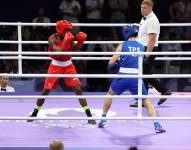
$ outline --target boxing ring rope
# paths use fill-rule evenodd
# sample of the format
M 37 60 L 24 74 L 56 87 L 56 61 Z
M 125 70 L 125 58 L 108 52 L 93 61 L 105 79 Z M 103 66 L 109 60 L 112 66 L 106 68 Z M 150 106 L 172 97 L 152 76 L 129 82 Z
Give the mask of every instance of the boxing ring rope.
M 139 56 L 144 55 L 172 55 L 170 56 L 175 55 L 191 55 L 191 52 L 35 52 L 33 51 L 29 52 L 25 52 L 21 51 L 23 52 L 7 51 L 2 51 L 1 50 L 0 55 L 20 55 L 18 54 L 27 55 L 54 55 L 52 54 L 57 55 L 86 55 L 84 56 L 91 55 L 96 55 L 94 56 L 103 55 L 110 55 L 108 56 L 115 55 L 141 55 Z
M 142 75 L 142 60 L 141 56 L 146 54 L 155 55 L 191 55 L 191 52 L 154 52 L 150 53 L 142 52 L 131 53 L 123 52 L 53 52 L 22 52 L 22 44 L 48 44 L 48 41 L 22 41 L 22 26 L 55 26 L 55 23 L 24 23 L 18 22 L 16 23 L 0 22 L 0 26 L 1 25 L 17 26 L 18 34 L 18 41 L 4 40 L 0 40 L 0 43 L 9 44 L 18 44 L 18 52 L 12 51 L 14 52 L 8 51 L 0 52 L 0 55 L 19 55 L 17 56 L 0 56 L 0 59 L 18 59 L 18 74 L 6 74 L 5 76 L 20 77 L 48 77 L 46 76 L 53 77 L 77 77 L 81 78 L 85 77 L 92 78 L 116 78 L 120 77 L 127 78 L 138 78 L 138 95 L 132 95 L 110 96 L 113 98 L 138 98 L 138 110 L 137 117 L 112 117 L 106 119 L 111 120 L 130 120 L 135 119 L 135 120 L 139 119 L 143 120 L 164 119 L 170 120 L 173 119 L 184 120 L 191 119 L 191 117 L 142 117 L 142 102 L 141 98 L 182 98 L 190 98 L 191 96 L 150 96 L 146 96 L 142 95 L 142 78 L 190 78 L 191 74 L 180 74 L 182 75 L 174 74 L 166 75 L 162 74 L 146 75 Z M 138 75 L 127 75 L 101 74 L 79 74 L 75 75 L 71 74 L 66 75 L 54 74 L 50 75 L 46 74 L 22 74 L 22 59 L 41 59 L 42 57 L 38 57 L 22 56 L 25 55 L 50 55 L 48 54 L 63 55 L 97 55 L 95 56 L 102 55 L 110 55 L 117 54 L 130 55 L 134 54 L 139 55 L 139 67 L 139 71 Z M 97 98 L 105 98 L 109 96 L 93 95 L 91 96 L 84 95 L 82 96 L 0 96 L 0 99 L 17 98 L 76 98 L 94 98 L 97 96 Z M 110 24 L 103 23 L 99 24 L 79 23 L 74 23 L 73 26 L 77 26 L 94 27 L 92 26 L 101 27 L 121 27 L 129 24 Z M 86 120 L 90 118 L 84 117 L 57 117 L 39 118 L 32 118 L 34 120 Z M 86 41 L 85 44 L 118 44 L 124 41 Z M 159 41 L 159 44 L 175 44 L 179 43 L 184 44 L 190 44 L 191 40 L 181 40 L 177 41 Z M 27 117 L 0 117 L 1 120 L 30 120 L 31 118 Z M 171 26 L 191 26 L 191 23 L 174 23 L 172 24 L 162 24 L 160 25 L 166 27 Z M 83 60 L 107 60 L 111 57 L 96 58 L 92 57 L 87 58 L 85 56 Z M 74 57 L 73 60 L 82 60 L 81 57 Z M 91 119 L 102 119 L 102 117 L 94 117 Z M 48 59 L 47 57 L 43 57 L 43 60 Z M 5 74 L 0 74 L 1 77 Z
M 191 96 L 189 95 L 165 95 L 167 96 L 163 95 L 148 95 L 150 96 L 142 95 L 122 95 L 118 96 L 118 95 L 113 96 L 101 95 L 56 95 L 56 98 L 59 99 L 72 99 L 87 98 L 91 99 L 96 98 L 102 98 L 100 99 L 107 98 L 119 98 L 123 99 L 136 98 L 172 98 L 177 99 L 182 98 L 184 99 L 191 98 Z M 0 99 L 29 99 L 33 98 L 34 99 L 45 98 L 54 99 L 55 97 L 55 95 L 31 95 L 33 96 L 29 95 L 30 96 L 26 95 L 2 95 L 1 97 L 0 95 Z
M 73 26 L 89 27 L 122 27 L 128 25 L 133 25 L 129 23 L 72 23 Z M 12 22 L 0 22 L 0 25 L 6 26 L 4 25 L 13 26 L 19 26 L 17 25 L 26 26 L 45 26 L 43 25 L 50 26 L 54 26 L 57 24 L 53 23 L 28 23 L 16 22 L 18 23 Z M 177 26 L 191 26 L 191 23 L 161 23 L 160 26 L 162 27 Z M 140 24 L 134 23 L 132 24 L 137 25 L 138 25 Z
M 0 76 L 4 76 L 6 75 L 8 77 L 20 77 L 24 78 L 35 77 L 33 78 L 38 77 L 43 77 L 41 78 L 48 77 L 60 77 L 64 78 L 69 77 L 74 78 L 78 77 L 76 78 L 191 78 L 191 74 L 161 74 L 145 75 L 130 75 L 114 74 L 15 74 L 9 73 L 11 74 L 0 73 Z
M 72 57 L 72 60 L 108 60 L 112 57 Z M 49 57 L 41 57 L 27 56 L 21 56 L 22 59 L 27 60 L 51 60 L 51 58 Z M 16 56 L 0 56 L 0 59 L 17 59 L 20 57 Z
M 0 44 L 4 43 L 5 44 L 48 44 L 48 41 L 18 41 L 4 40 L 0 40 Z M 120 44 L 124 41 L 85 41 L 84 44 Z M 183 40 L 185 41 L 180 40 L 178 41 L 159 41 L 159 44 L 190 44 L 191 42 L 191 40 Z
M 92 118 L 86 117 L 35 117 L 37 118 L 31 117 L 1 117 L 0 115 L 0 120 L 88 120 L 90 119 L 99 120 L 103 119 L 103 118 L 101 117 L 90 117 Z M 106 119 L 107 120 L 191 120 L 191 117 L 104 117 L 104 119 Z
M 21 59 L 26 60 L 51 60 L 51 58 L 49 57 L 42 57 L 28 56 L 0 56 L 0 59 L 11 59 L 9 60 L 19 59 L 21 57 Z M 110 60 L 111 57 L 72 57 L 72 60 Z M 175 60 L 177 61 L 182 60 L 189 60 L 190 62 L 191 58 L 191 57 L 156 57 L 155 60 L 170 60 L 168 61 Z
M 74 78 L 78 77 L 76 78 L 137 78 L 135 77 L 142 78 L 150 78 L 154 77 L 158 78 L 158 76 L 156 75 L 152 76 L 154 75 L 126 75 L 110 74 L 6 74 L 6 76 L 9 77 L 20 77 L 24 78 L 35 77 L 59 77 L 64 78 L 69 77 Z M 0 76 L 4 76 L 5 74 L 3 73 L 1 73 Z M 167 76 L 168 78 L 168 75 Z M 187 76 L 186 77 L 187 79 Z

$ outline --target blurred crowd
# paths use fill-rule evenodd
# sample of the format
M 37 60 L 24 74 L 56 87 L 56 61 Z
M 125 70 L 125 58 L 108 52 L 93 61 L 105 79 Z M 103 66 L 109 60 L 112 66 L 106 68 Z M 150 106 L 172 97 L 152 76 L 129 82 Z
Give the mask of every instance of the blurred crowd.
M 128 0 L 63 0 L 59 5 L 57 15 L 57 19 L 65 19 L 70 21 L 73 23 L 83 22 L 90 23 L 100 23 L 104 22 L 111 23 L 138 23 L 140 20 L 140 6 L 141 0 L 138 0 L 136 4 Z M 121 33 L 121 27 L 75 27 L 72 32 L 85 31 L 88 35 L 88 40 L 98 41 L 109 40 L 123 40 Z M 191 22 L 191 0 L 174 0 L 168 8 L 169 16 L 168 23 L 182 23 Z M 51 34 L 55 32 L 55 28 L 48 26 L 26 26 L 22 28 L 22 40 L 41 41 L 46 41 Z M 160 40 L 191 40 L 191 27 L 184 27 L 161 27 L 161 31 Z M 156 66 L 156 72 L 171 73 L 191 73 L 191 70 L 189 66 L 189 61 L 159 61 Z M 78 61 L 74 61 L 77 67 L 78 73 L 97 74 L 101 74 L 106 73 L 106 67 L 107 61 L 85 61 L 82 60 Z M 48 60 L 23 60 L 23 73 L 46 73 L 49 62 Z M 0 26 L 0 40 L 18 40 L 17 27 L 7 26 Z M 0 70 L 4 73 L 18 73 L 18 60 L 5 60 L 0 60 Z M 108 79 L 104 79 L 98 83 L 97 80 L 85 79 L 85 83 L 84 87 L 89 84 L 88 90 L 93 91 L 102 91 L 107 89 Z M 191 51 L 191 44 L 181 44 L 177 43 L 175 44 L 160 44 L 160 51 Z M 85 45 L 81 51 L 114 51 L 117 45 L 109 44 L 105 45 L 101 44 L 92 44 L 90 45 Z M 51 17 L 47 16 L 45 9 L 41 7 L 37 9 L 36 15 L 34 17 L 30 22 L 39 23 L 48 23 L 53 22 Z M 46 44 L 22 44 L 22 51 L 47 51 L 48 47 Z M 1 51 L 18 51 L 18 44 L 1 44 Z

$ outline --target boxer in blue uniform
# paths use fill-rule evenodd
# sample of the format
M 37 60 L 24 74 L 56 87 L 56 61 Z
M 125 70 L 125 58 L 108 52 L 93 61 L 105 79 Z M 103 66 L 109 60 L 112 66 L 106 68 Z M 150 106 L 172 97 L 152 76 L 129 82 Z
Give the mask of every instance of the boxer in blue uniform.
M 138 56 L 134 54 L 130 55 L 113 55 L 109 62 L 108 67 L 108 71 L 109 73 L 128 74 L 132 75 L 134 74 L 138 74 Z M 138 34 L 138 27 L 136 26 L 128 26 L 123 28 L 123 34 L 125 41 L 117 47 L 116 52 L 144 52 L 144 46 L 135 40 Z M 107 94 L 109 96 L 122 94 L 125 90 L 129 90 L 133 96 L 138 94 L 138 78 L 117 78 L 112 81 L 112 82 L 109 90 Z M 146 99 L 143 99 L 143 104 L 147 110 L 149 116 L 152 117 L 156 117 L 156 112 L 154 107 L 149 98 Z M 109 110 L 112 103 L 112 99 L 107 97 L 104 101 L 102 117 L 106 117 L 107 113 Z M 154 125 L 156 133 L 162 133 L 166 131 L 162 128 L 162 127 L 159 122 L 155 120 Z M 107 120 L 103 119 L 99 122 L 98 127 L 103 129 L 106 124 L 106 121 Z M 142 94 L 144 95 L 148 95 L 148 93 L 145 87 L 144 82 L 142 82 Z

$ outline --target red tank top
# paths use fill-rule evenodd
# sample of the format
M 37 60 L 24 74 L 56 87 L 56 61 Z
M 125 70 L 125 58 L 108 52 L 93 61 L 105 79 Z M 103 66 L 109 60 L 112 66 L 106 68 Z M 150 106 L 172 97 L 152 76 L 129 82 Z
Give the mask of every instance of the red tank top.
M 52 55 L 54 54 L 48 56 L 51 57 L 53 59 L 60 61 L 66 61 L 71 59 L 71 56 L 69 55 Z M 59 45 L 60 41 L 61 42 L 56 36 L 56 34 L 54 34 L 50 36 L 49 39 L 49 40 L 53 40 L 56 44 L 57 45 Z M 50 52 L 54 52 L 54 50 L 52 46 L 51 46 L 49 42 L 49 46 L 48 51 Z M 71 50 L 72 49 L 68 50 L 71 51 Z M 64 50 L 62 51 L 67 51 L 65 50 Z

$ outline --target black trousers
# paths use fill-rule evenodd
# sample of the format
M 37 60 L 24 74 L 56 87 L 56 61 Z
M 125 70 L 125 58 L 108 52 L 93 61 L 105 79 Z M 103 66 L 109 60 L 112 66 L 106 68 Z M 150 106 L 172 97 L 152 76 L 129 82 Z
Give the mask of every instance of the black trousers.
M 143 79 L 145 84 L 145 86 L 148 92 L 148 84 L 151 84 L 155 89 L 161 93 L 163 93 L 168 90 L 164 85 L 163 86 L 159 79 L 155 78 L 150 78 L 146 79 L 147 78 Z M 153 67 L 156 55 L 152 55 L 149 57 L 149 61 L 147 62 L 144 61 L 143 66 L 143 74 L 146 75 L 153 74 Z M 154 52 L 158 51 L 158 47 L 156 47 L 153 49 L 153 53 Z M 146 46 L 145 49 L 146 51 Z

